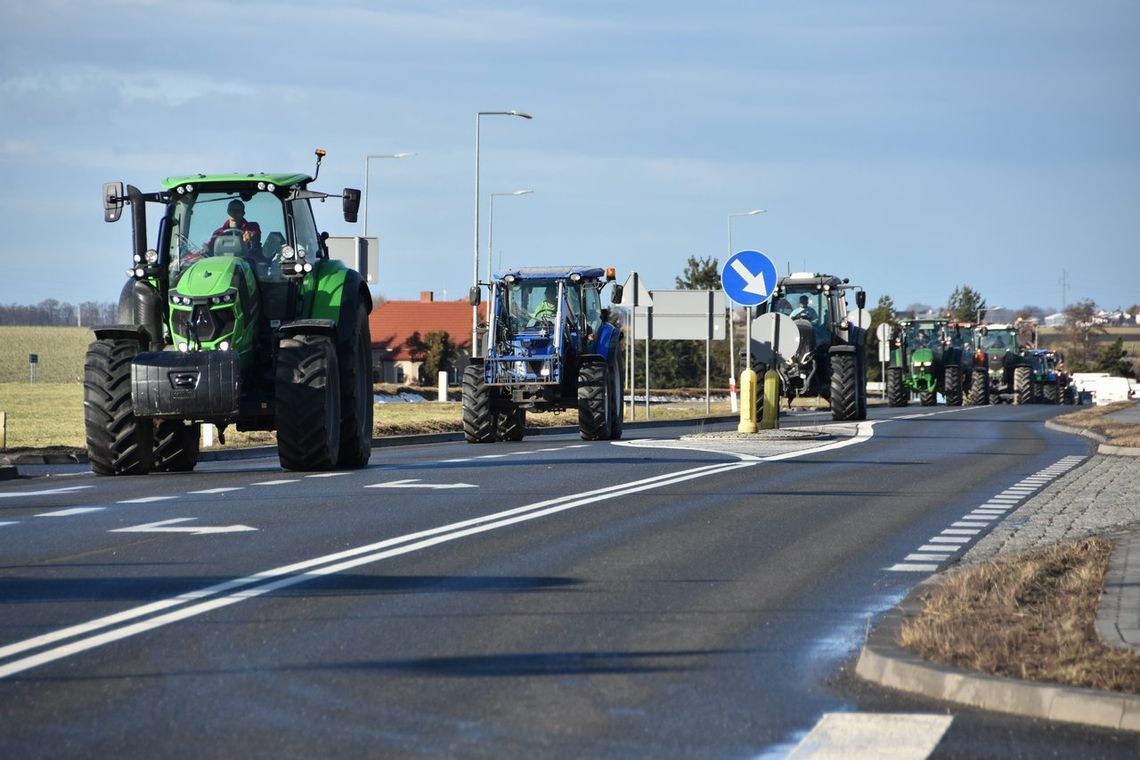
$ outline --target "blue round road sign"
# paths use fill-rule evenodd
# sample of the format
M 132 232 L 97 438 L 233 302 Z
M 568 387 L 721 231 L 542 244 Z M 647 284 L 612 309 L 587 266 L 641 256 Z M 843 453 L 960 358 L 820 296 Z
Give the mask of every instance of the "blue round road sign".
M 759 251 L 745 250 L 733 254 L 726 262 L 721 274 L 723 290 L 732 301 L 745 306 L 756 306 L 768 300 L 776 286 L 778 278 L 775 266 L 767 256 Z

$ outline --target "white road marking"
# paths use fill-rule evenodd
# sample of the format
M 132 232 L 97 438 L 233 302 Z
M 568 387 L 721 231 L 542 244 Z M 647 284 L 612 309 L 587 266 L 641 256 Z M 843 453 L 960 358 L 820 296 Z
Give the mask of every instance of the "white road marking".
M 953 716 L 936 714 L 830 713 L 826 713 L 813 728 L 787 756 L 787 760 L 922 760 L 932 753 L 953 721 Z
M 968 543 L 971 539 L 967 537 L 945 536 L 936 536 L 928 539 L 928 542 L 933 543 L 944 543 L 963 544 Z
M 406 488 L 435 489 L 439 490 L 465 488 L 477 488 L 476 484 L 462 483 L 434 484 L 420 482 L 420 479 L 405 479 L 395 481 L 366 485 L 365 488 Z
M 20 523 L 17 521 L 0 521 L 0 527 L 11 525 L 16 525 Z
M 282 485 L 300 482 L 300 479 L 277 479 L 275 480 L 263 481 L 251 483 L 250 485 L 257 486 L 271 486 Z
M 950 544 L 925 544 L 918 547 L 916 551 L 923 552 L 948 552 L 952 553 L 958 551 L 961 547 L 961 546 Z
M 942 531 L 943 534 L 950 535 L 975 535 L 981 532 L 980 529 L 948 528 Z
M 950 556 L 950 554 L 913 553 L 908 555 L 903 559 L 908 562 L 930 562 L 928 561 L 941 562 L 947 560 Z
M 6 658 L 70 639 L 77 639 L 0 665 L 0 679 L 5 677 L 100 646 L 314 579 L 463 538 L 619 497 L 755 466 L 755 461 L 737 461 L 703 466 L 555 498 L 354 548 L 277 568 L 144 605 L 0 647 L 0 658 Z M 869 440 L 873 433 L 873 422 L 860 424 L 861 437 L 770 458 L 766 461 L 804 456 Z M 180 609 L 170 609 L 195 602 Z
M 352 474 L 348 472 L 327 472 L 325 473 L 317 473 L 306 475 L 305 478 L 329 478 L 343 476 Z
M 126 500 L 117 501 L 116 504 L 136 504 L 151 503 L 172 500 L 180 498 L 179 496 L 173 495 L 163 495 L 161 496 L 152 496 Z
M 898 572 L 925 572 L 929 573 L 934 572 L 939 568 L 938 564 L 899 563 L 898 563 L 886 569 L 889 571 Z
M 473 458 L 456 458 L 454 459 L 440 460 L 440 463 L 459 463 L 473 461 Z
M 195 520 L 198 518 L 175 518 L 161 521 L 123 528 L 110 530 L 110 532 L 157 533 L 186 533 L 197 535 L 252 531 L 256 532 L 257 528 L 244 525 L 216 526 L 179 526 L 174 524 Z
M 20 498 L 33 496 L 66 494 L 81 490 L 94 488 L 94 486 L 80 485 L 82 486 L 72 486 L 41 490 L 34 491 L 12 492 L 0 492 L 0 498 Z
M 36 514 L 35 517 L 64 517 L 101 511 L 106 507 L 74 507 L 55 511 Z
M 987 527 L 988 523 L 987 521 L 967 521 L 963 520 L 961 521 L 957 521 L 951 524 L 951 527 L 956 528 L 983 528 Z
M 223 493 L 244 490 L 244 487 L 217 487 L 214 488 L 198 490 L 187 492 L 190 494 L 207 494 L 205 495 Z

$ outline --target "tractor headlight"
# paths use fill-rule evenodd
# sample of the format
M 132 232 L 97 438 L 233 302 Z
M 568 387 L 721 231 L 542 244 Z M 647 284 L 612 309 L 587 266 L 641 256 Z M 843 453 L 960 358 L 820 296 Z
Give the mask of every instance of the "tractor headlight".
M 157 264 L 159 258 L 159 254 L 157 250 L 153 249 L 148 249 L 144 255 L 145 260 L 148 265 L 152 265 Z
M 145 275 L 145 271 L 142 267 L 134 269 L 134 273 L 135 277 L 139 278 L 143 278 Z
M 286 245 L 281 248 L 280 254 L 283 260 L 290 261 L 296 258 L 296 251 L 292 246 Z
M 227 341 L 221 341 L 218 346 L 219 350 L 224 351 L 228 351 L 230 348 L 230 343 Z
M 187 342 L 178 342 L 178 350 L 181 352 L 188 352 L 189 348 Z
M 544 366 L 540 371 L 540 376 L 545 377 L 549 377 L 551 373 L 549 366 Z

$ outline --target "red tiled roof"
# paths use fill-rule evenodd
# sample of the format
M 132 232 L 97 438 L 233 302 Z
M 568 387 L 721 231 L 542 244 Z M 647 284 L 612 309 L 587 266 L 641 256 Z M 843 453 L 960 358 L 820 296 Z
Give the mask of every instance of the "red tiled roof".
M 391 353 L 384 356 L 386 360 L 403 361 L 416 360 L 407 346 L 409 338 L 418 333 L 421 339 L 431 332 L 444 331 L 448 333 L 453 344 L 460 349 L 469 349 L 471 341 L 471 305 L 467 300 L 449 301 L 421 300 L 415 301 L 387 301 L 374 309 L 368 318 L 373 349 L 392 349 Z M 480 304 L 480 315 L 485 314 L 485 304 Z

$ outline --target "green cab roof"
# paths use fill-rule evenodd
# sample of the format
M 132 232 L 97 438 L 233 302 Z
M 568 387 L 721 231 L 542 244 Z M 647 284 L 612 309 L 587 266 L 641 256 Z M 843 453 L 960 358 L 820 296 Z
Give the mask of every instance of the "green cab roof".
M 313 181 L 312 177 L 306 174 L 292 173 L 256 173 L 243 174 L 233 173 L 210 175 L 202 174 L 167 177 L 162 183 L 164 189 L 169 190 L 188 183 L 196 185 L 213 184 L 231 184 L 247 182 L 264 182 L 271 183 L 279 187 L 290 187 L 298 184 L 303 186 Z

